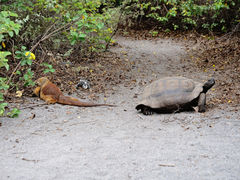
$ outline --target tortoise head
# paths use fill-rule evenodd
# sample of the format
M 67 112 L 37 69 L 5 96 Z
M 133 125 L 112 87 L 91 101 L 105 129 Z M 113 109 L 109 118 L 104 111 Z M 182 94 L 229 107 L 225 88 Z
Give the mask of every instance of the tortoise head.
M 215 83 L 215 82 L 214 78 L 209 79 L 207 82 L 204 83 L 203 88 L 203 92 L 206 93 Z

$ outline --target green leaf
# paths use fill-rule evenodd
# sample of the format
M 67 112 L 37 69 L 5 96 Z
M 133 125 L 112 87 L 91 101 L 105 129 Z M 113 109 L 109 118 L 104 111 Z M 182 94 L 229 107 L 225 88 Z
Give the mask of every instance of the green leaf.
M 1 11 L 1 15 L 4 17 L 8 17 L 9 15 L 8 11 Z
M 21 73 L 18 69 L 16 72 L 17 75 L 21 75 Z
M 18 35 L 19 33 L 19 29 L 14 29 L 15 34 Z
M 42 72 L 45 74 L 46 74 L 50 71 L 47 69 L 46 69 Z
M 25 59 L 23 60 L 22 60 L 20 64 L 22 65 L 20 66 L 23 66 L 27 64 L 27 60 Z
M 29 75 L 28 74 L 24 74 L 23 78 L 24 76 L 24 80 L 27 80 L 25 81 L 29 80 Z
M 104 27 L 104 23 L 98 23 L 97 25 L 98 29 L 102 29 Z
M 0 59 L 3 58 L 4 58 L 9 55 L 11 55 L 11 52 L 7 51 L 1 51 L 0 54 Z
M 12 118 L 18 117 L 21 111 L 19 109 L 15 108 L 13 108 L 12 111 L 7 113 L 8 116 Z
M 7 64 L 5 64 L 5 67 L 8 72 L 9 69 L 9 65 Z
M 85 38 L 87 35 L 83 33 L 80 33 L 79 36 L 79 40 L 85 40 Z
M 74 45 L 76 43 L 76 39 L 72 39 L 70 43 L 72 45 Z
M 18 14 L 17 14 L 13 12 L 9 12 L 9 16 L 18 17 Z
M 21 50 L 24 51 L 26 50 L 26 47 L 25 46 L 21 46 Z
M 2 42 L 4 37 L 1 33 L 0 36 L 0 42 Z
M 10 51 L 0 51 L 0 68 L 3 67 L 5 67 L 7 71 L 9 70 L 9 66 L 7 62 L 8 62 L 8 59 L 5 58 L 12 53 L 8 52 Z
M 13 37 L 14 34 L 13 31 L 9 31 L 8 33 L 10 37 Z
M 0 103 L 0 116 L 3 116 L 5 111 L 5 107 L 9 104 L 5 103 Z
M 3 101 L 4 101 L 3 93 L 0 93 L 0 102 Z
M 29 59 L 26 61 L 28 65 L 31 65 L 32 64 L 32 60 L 30 59 Z
M 75 16 L 75 18 L 74 16 L 72 20 L 74 21 L 80 18 L 78 17 L 80 16 Z
M 17 51 L 16 50 L 15 54 L 21 54 L 23 52 Z

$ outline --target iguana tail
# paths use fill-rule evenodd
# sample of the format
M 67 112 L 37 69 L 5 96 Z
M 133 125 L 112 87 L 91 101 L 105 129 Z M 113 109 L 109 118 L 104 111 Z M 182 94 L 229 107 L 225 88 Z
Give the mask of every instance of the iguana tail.
M 117 105 L 103 104 L 97 104 L 85 102 L 83 102 L 75 98 L 68 96 L 60 95 L 58 100 L 57 102 L 61 104 L 68 105 L 83 107 L 89 107 L 104 106 L 111 106 L 113 107 Z

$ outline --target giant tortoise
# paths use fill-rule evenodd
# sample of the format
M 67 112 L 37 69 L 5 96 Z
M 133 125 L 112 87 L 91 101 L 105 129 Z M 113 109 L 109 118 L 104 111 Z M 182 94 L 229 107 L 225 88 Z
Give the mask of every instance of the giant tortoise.
M 174 112 L 188 110 L 192 109 L 198 105 L 198 112 L 205 112 L 206 98 L 206 94 L 209 89 L 215 84 L 215 80 L 212 78 L 208 80 L 208 81 L 204 83 L 200 83 L 184 77 L 166 77 L 155 81 L 148 85 L 143 92 L 141 100 L 135 108 L 145 115 L 150 115 L 154 112 Z

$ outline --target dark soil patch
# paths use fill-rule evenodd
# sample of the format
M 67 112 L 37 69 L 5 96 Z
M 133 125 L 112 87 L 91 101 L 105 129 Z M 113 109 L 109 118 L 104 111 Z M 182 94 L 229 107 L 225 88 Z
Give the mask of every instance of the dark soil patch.
M 83 57 L 79 54 L 75 54 L 67 58 L 63 58 L 58 54 L 50 53 L 38 59 L 34 60 L 32 67 L 32 71 L 34 71 L 34 81 L 40 77 L 46 76 L 60 88 L 64 93 L 68 94 L 77 93 L 81 98 L 85 98 L 86 94 L 89 96 L 88 99 L 97 99 L 99 94 L 103 94 L 106 96 L 113 92 L 114 86 L 121 83 L 123 84 L 127 84 L 131 78 L 129 76 L 126 72 L 130 72 L 131 67 L 130 63 L 122 59 L 112 52 L 103 52 L 99 53 L 95 53 L 90 57 Z M 13 77 L 13 82 L 18 85 L 19 90 L 24 90 L 23 96 L 32 96 L 34 87 L 24 87 L 22 83 L 18 83 L 19 79 Z M 44 62 L 52 65 L 56 72 L 45 74 L 43 73 L 44 67 L 39 64 Z M 90 89 L 77 88 L 77 84 L 81 81 L 79 80 L 87 80 L 90 84 Z M 7 98 L 11 103 L 11 101 L 16 102 L 15 96 L 16 94 L 16 89 L 11 89 L 8 94 Z M 16 63 L 12 63 L 11 66 L 16 66 Z
M 213 77 L 217 78 L 219 82 L 215 86 L 217 97 L 215 100 L 216 103 L 228 103 L 234 105 L 239 104 L 240 100 L 240 40 L 240 36 L 235 35 L 231 37 L 229 36 L 218 37 L 213 40 L 208 40 L 208 37 L 201 38 L 193 49 L 190 47 L 189 59 L 196 67 L 201 69 L 204 71 L 212 72 Z

